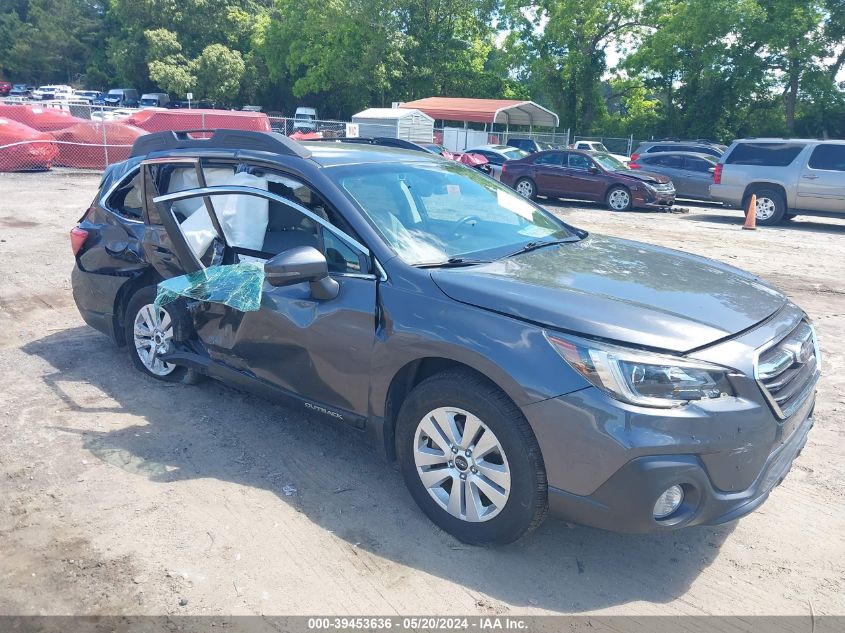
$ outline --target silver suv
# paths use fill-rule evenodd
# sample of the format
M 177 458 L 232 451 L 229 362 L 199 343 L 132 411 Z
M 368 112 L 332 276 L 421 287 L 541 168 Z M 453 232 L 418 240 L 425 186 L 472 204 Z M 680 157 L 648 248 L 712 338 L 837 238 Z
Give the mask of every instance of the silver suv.
M 756 214 L 757 224 L 773 225 L 799 214 L 828 216 L 845 215 L 845 141 L 827 141 L 804 139 L 742 139 L 734 142 L 717 165 L 710 191 L 712 198 L 729 206 L 746 209 L 753 193 L 757 199 Z

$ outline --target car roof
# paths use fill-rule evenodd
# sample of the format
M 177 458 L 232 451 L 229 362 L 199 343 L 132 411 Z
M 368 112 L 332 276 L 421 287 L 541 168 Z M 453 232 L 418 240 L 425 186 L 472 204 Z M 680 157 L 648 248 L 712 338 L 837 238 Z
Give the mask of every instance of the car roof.
M 725 146 L 713 143 L 694 140 L 687 141 L 669 140 L 662 141 L 656 140 L 658 141 L 645 141 L 639 144 L 642 146 L 667 145 L 693 145 L 705 147 L 723 147 Z
M 649 152 L 648 157 L 649 159 L 657 157 L 670 155 L 677 156 L 685 156 L 703 158 L 710 161 L 717 160 L 717 158 L 711 154 L 702 153 L 700 152 L 678 151 L 667 151 L 663 152 Z
M 512 151 L 520 148 L 515 148 L 511 146 L 499 144 L 487 144 L 483 145 L 480 145 L 473 148 L 465 150 L 466 151 L 484 150 L 493 151 Z
M 786 143 L 808 144 L 813 143 L 842 143 L 842 140 L 830 139 L 789 138 L 780 138 L 774 137 L 756 138 L 750 137 L 752 138 L 744 138 L 735 140 L 734 143 L 777 143 L 781 144 Z

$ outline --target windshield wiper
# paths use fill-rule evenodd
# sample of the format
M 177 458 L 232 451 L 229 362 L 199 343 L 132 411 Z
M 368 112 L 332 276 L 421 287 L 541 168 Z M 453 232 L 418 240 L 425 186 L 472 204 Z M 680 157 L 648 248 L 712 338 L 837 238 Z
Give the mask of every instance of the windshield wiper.
M 414 266 L 418 268 L 450 268 L 467 266 L 490 263 L 490 260 L 481 260 L 459 257 L 452 257 L 447 260 L 442 262 L 435 262 L 415 264 Z
M 501 257 L 500 259 L 510 257 L 535 250 L 549 246 L 579 241 L 583 238 L 576 236 L 572 236 L 564 239 L 530 241 L 518 249 Z

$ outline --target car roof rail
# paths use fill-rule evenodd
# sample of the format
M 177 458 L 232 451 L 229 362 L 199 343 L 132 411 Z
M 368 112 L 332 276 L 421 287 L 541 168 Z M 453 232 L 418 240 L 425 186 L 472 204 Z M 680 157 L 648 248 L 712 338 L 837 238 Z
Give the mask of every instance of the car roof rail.
M 388 146 L 401 149 L 406 149 L 418 151 L 426 151 L 416 143 L 395 137 L 381 137 L 326 137 L 308 140 L 308 142 L 316 141 L 317 142 L 332 142 L 358 144 L 367 144 L 379 146 Z
M 299 143 L 278 133 L 228 129 L 191 129 L 193 130 L 166 131 L 147 134 L 139 137 L 132 146 L 131 157 L 144 156 L 153 152 L 180 149 L 223 149 L 260 151 L 309 159 L 312 153 Z M 197 138 L 190 135 L 211 133 L 210 138 Z

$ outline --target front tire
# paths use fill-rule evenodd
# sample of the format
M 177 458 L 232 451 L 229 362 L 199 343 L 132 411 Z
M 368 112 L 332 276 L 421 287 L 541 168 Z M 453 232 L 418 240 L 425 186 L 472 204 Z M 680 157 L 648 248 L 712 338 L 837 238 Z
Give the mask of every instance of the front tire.
M 515 184 L 514 188 L 519 194 L 528 199 L 532 200 L 536 199 L 537 193 L 537 189 L 534 181 L 529 178 L 525 177 L 519 179 Z
M 606 204 L 612 211 L 629 211 L 632 207 L 632 198 L 630 190 L 623 186 L 614 186 L 606 193 Z
M 162 361 L 159 356 L 169 350 L 174 340 L 186 340 L 189 326 L 184 315 L 177 313 L 178 306 L 172 309 L 161 307 L 156 311 L 154 303 L 156 296 L 156 286 L 147 286 L 137 291 L 129 301 L 125 315 L 125 337 L 132 361 L 136 368 L 152 378 L 168 382 L 181 382 L 187 384 L 194 384 L 201 378 L 201 374 L 187 368 Z
M 455 369 L 434 375 L 416 386 L 403 404 L 397 420 L 397 453 L 404 480 L 413 498 L 427 516 L 439 527 L 464 542 L 476 545 L 500 545 L 513 542 L 536 528 L 546 516 L 548 508 L 546 472 L 541 453 L 533 432 L 518 407 L 500 390 L 485 378 L 467 370 Z

